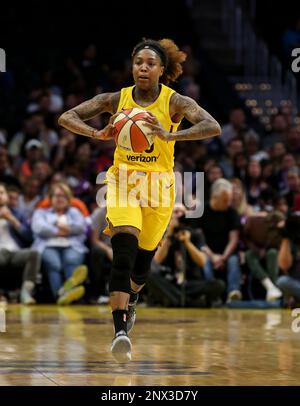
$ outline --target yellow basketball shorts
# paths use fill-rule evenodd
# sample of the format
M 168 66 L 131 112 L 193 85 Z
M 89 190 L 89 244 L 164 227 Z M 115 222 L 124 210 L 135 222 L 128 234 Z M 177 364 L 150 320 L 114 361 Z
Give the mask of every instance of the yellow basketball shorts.
M 125 164 L 118 167 L 114 166 L 110 167 L 106 175 L 107 193 L 106 197 L 107 213 L 107 222 L 114 226 L 131 226 L 140 230 L 139 239 L 139 247 L 146 250 L 154 250 L 160 242 L 169 223 L 174 205 L 175 197 L 175 178 L 173 172 L 143 172 L 136 170 L 127 170 Z M 110 230 L 107 226 L 103 233 L 110 235 Z

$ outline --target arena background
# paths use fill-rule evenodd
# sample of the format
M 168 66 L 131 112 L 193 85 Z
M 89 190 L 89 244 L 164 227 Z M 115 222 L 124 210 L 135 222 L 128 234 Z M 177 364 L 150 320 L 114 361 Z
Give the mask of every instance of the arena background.
M 191 96 L 220 122 L 223 129 L 229 122 L 229 113 L 241 108 L 246 114 L 237 137 L 242 144 L 226 143 L 221 137 L 211 142 L 178 143 L 176 147 L 176 168 L 181 171 L 206 172 L 205 191 L 219 177 L 241 179 L 248 202 L 259 213 L 283 197 L 290 212 L 299 210 L 299 200 L 293 200 L 300 192 L 300 119 L 299 104 L 300 74 L 292 71 L 291 49 L 300 47 L 300 5 L 293 1 L 193 0 L 166 2 L 161 1 L 97 2 L 87 0 L 83 3 L 26 1 L 17 5 L 6 2 L 1 5 L 0 46 L 6 53 L 7 72 L 0 74 L 0 181 L 17 187 L 20 200 L 29 223 L 36 208 L 29 203 L 46 196 L 51 181 L 56 177 L 65 178 L 73 190 L 74 195 L 84 202 L 90 214 L 96 209 L 96 175 L 111 166 L 114 144 L 95 143 L 81 136 L 69 137 L 56 121 L 61 113 L 100 92 L 117 90 L 131 84 L 130 57 L 133 46 L 142 38 L 171 38 L 189 54 L 183 74 L 175 86 L 180 93 Z M 130 367 L 130 376 L 113 365 L 107 370 L 110 331 L 109 310 L 98 298 L 106 296 L 105 285 L 95 289 L 96 276 L 92 274 L 86 283 L 86 296 L 72 308 L 60 308 L 55 306 L 45 275 L 41 274 L 35 290 L 37 305 L 32 307 L 18 305 L 22 276 L 18 273 L 0 278 L 0 289 L 6 308 L 6 333 L 0 334 L 4 350 L 0 350 L 0 385 L 46 385 L 51 383 L 65 385 L 249 385 L 299 385 L 299 337 L 291 329 L 292 320 L 291 309 L 298 303 L 279 301 L 271 304 L 265 301 L 265 291 L 243 263 L 243 298 L 234 310 L 223 307 L 201 310 L 203 303 L 199 302 L 199 309 L 167 309 L 147 307 L 147 293 L 140 310 L 141 320 L 136 334 L 144 338 L 136 351 L 137 357 Z M 155 350 L 153 355 L 142 331 L 144 325 L 147 331 L 152 322 L 158 335 L 161 328 L 170 329 L 173 342 L 185 349 L 178 358 L 171 354 L 172 346 L 162 340 L 162 345 L 154 338 Z M 260 173 L 255 194 L 251 194 L 253 184 L 247 168 L 252 159 L 257 160 Z M 43 147 L 37 155 L 29 156 L 31 139 L 42 141 Z M 295 191 L 290 189 L 287 178 L 289 170 L 297 172 Z M 105 115 L 92 124 L 101 129 L 109 118 Z M 61 328 L 57 338 L 51 324 Z M 248 336 L 255 341 L 245 350 Z M 256 376 L 261 367 L 266 369 L 262 377 Z M 298 30 L 288 36 L 298 20 Z M 220 334 L 220 341 L 213 342 L 215 334 Z M 240 240 L 239 251 L 244 252 L 245 248 Z M 241 167 L 235 159 L 235 154 L 240 156 Z M 207 325 L 205 341 L 201 335 Z M 63 348 L 57 351 L 52 341 Z M 87 254 L 85 261 L 88 266 L 91 260 Z M 43 360 L 43 350 L 49 353 Z M 99 343 L 96 347 L 89 337 Z M 191 344 L 191 334 L 195 341 Z

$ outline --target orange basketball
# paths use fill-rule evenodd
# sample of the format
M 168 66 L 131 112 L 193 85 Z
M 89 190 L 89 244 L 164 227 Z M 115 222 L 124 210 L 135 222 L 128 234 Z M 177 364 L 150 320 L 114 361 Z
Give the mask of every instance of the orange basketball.
M 139 153 L 144 151 L 150 147 L 153 143 L 154 136 L 150 135 L 151 129 L 145 126 L 145 118 L 148 114 L 148 112 L 144 110 L 136 108 L 129 108 L 131 109 L 122 110 L 115 119 L 113 123 L 115 127 L 115 133 L 114 137 L 117 145 L 123 149 L 130 151 Z

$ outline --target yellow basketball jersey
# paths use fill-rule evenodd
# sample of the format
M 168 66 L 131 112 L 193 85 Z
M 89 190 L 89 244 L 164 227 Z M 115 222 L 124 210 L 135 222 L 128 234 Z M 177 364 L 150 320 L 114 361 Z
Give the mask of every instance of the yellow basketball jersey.
M 174 164 L 174 149 L 175 141 L 169 141 L 167 142 L 155 137 L 153 145 L 147 150 L 142 153 L 136 153 L 125 150 L 117 146 L 114 155 L 114 165 L 117 166 L 120 164 L 126 164 L 129 170 L 135 170 L 161 172 L 167 172 L 172 171 Z M 165 130 L 169 132 L 175 132 L 180 124 L 172 122 L 169 109 L 170 99 L 175 90 L 161 84 L 161 90 L 157 99 L 150 105 L 146 107 L 138 105 L 133 99 L 133 95 L 134 86 L 128 87 L 122 89 L 118 107 L 118 111 L 130 108 L 138 108 L 152 112 L 160 122 Z

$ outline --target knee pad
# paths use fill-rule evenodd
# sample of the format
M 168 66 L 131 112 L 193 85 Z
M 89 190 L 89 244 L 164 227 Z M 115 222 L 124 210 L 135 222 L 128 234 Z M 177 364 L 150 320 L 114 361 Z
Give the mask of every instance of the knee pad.
M 113 258 L 111 275 L 109 287 L 109 291 L 111 292 L 115 291 L 129 293 L 131 292 L 130 283 L 130 276 L 134 266 L 138 248 L 138 242 L 137 238 L 133 235 L 129 233 L 120 233 L 112 237 L 111 241 L 113 252 Z
M 156 251 L 156 249 L 151 251 L 140 249 L 138 249 L 138 250 L 134 267 L 131 276 L 132 281 L 138 285 L 142 285 L 145 284 L 150 270 L 152 260 Z

